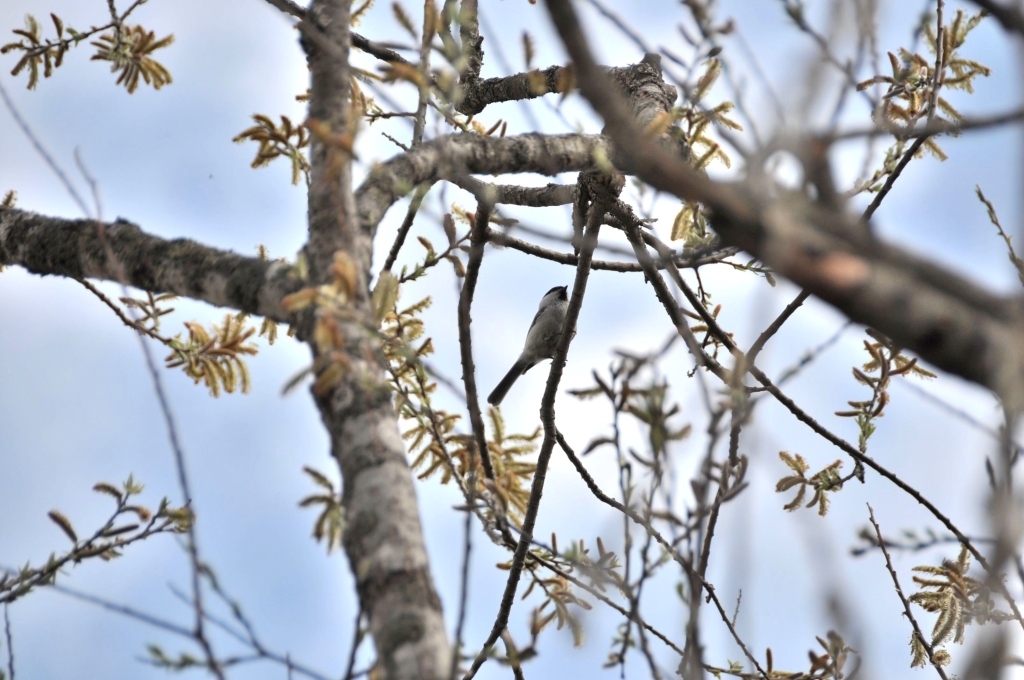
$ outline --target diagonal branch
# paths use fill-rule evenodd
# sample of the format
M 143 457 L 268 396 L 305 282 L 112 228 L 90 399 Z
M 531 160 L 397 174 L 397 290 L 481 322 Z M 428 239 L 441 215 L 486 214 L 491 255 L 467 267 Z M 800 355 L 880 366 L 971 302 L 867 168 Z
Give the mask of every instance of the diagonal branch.
M 524 518 L 519 541 L 516 548 L 496 620 L 488 637 L 463 680 L 471 680 L 488 657 L 491 648 L 507 625 L 520 577 L 530 548 L 549 463 L 556 439 L 554 403 L 562 375 L 589 277 L 592 254 L 596 245 L 604 209 L 596 205 L 592 210 L 580 251 L 579 262 L 561 337 L 554 355 L 541 405 L 541 418 L 544 429 L 544 437 L 537 461 L 529 500 Z
M 869 518 L 878 539 L 880 547 L 884 556 L 887 568 L 893 581 L 895 589 L 904 607 L 904 614 L 912 624 L 913 634 L 927 653 L 928 659 L 943 680 L 949 680 L 942 666 L 937 660 L 932 646 L 922 632 L 911 610 L 910 603 L 904 594 L 900 585 L 879 526 L 873 514 L 873 510 L 869 504 Z
M 995 18 L 1005 29 L 1019 34 L 1024 35 L 1024 15 L 1021 11 L 1019 4 L 1012 2 L 999 2 L 996 0 L 972 0 L 973 3 L 987 12 Z
M 654 187 L 683 198 L 700 201 L 713 212 L 713 226 L 726 244 L 740 247 L 859 323 L 870 325 L 939 368 L 992 389 L 1011 405 L 1024 403 L 1024 338 L 1019 319 L 1023 301 L 999 298 L 953 272 L 865 234 L 853 218 L 794 195 L 773 200 L 746 183 L 719 183 L 707 178 L 645 136 L 634 123 L 623 99 L 611 94 L 606 77 L 593 60 L 573 8 L 567 0 L 547 0 L 550 13 L 574 61 L 581 91 L 605 120 L 607 133 L 626 164 L 616 159 L 616 167 L 626 167 Z

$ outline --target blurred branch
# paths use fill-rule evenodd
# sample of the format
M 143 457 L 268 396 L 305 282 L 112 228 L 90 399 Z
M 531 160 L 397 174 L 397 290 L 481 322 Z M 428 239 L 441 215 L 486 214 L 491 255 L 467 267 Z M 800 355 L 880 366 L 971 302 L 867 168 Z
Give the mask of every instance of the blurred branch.
M 1018 6 L 1009 5 L 992 0 L 971 0 L 971 2 L 986 11 L 996 19 L 1003 27 L 1009 31 L 1024 35 L 1024 15 Z
M 871 326 L 938 367 L 992 389 L 1010 403 L 1024 403 L 1024 343 L 1015 319 L 1024 307 L 1021 300 L 998 297 L 945 268 L 872 238 L 854 219 L 795 195 L 773 200 L 750 185 L 712 181 L 646 137 L 638 130 L 620 97 L 612 96 L 603 73 L 594 63 L 572 7 L 564 0 L 547 0 L 556 25 L 576 65 L 581 91 L 606 120 L 606 132 L 640 177 L 658 189 L 705 204 L 713 213 L 713 226 L 726 244 L 739 246 L 856 321 Z

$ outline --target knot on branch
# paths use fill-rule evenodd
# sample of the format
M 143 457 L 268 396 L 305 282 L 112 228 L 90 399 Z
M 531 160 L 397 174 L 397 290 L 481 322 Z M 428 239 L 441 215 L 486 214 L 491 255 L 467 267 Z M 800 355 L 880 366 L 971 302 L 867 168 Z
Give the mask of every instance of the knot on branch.
M 659 55 L 648 53 L 641 62 L 624 67 L 609 68 L 606 72 L 619 88 L 627 100 L 639 126 L 647 129 L 663 114 L 671 112 L 678 95 L 677 88 L 665 82 L 661 68 L 661 59 Z

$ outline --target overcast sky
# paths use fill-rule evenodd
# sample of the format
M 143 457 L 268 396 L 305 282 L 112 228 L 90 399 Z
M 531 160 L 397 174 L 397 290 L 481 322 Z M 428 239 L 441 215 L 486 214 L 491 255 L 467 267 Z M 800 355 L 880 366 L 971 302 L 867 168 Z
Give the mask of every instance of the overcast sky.
M 290 185 L 286 164 L 250 170 L 254 146 L 231 143 L 256 112 L 303 121 L 307 73 L 292 21 L 261 0 L 151 0 L 133 16 L 147 28 L 177 40 L 159 55 L 175 80 L 159 93 L 143 85 L 130 97 L 85 45 L 67 54 L 64 65 L 33 91 L 8 74 L 18 56 L 0 57 L 0 82 L 35 133 L 88 202 L 88 187 L 74 165 L 75 149 L 99 183 L 104 218 L 123 217 L 164 238 L 184 237 L 249 255 L 264 243 L 273 257 L 292 258 L 305 239 L 305 191 Z M 9 268 L 0 275 L 0 565 L 38 564 L 68 543 L 45 513 L 58 508 L 83 531 L 104 520 L 111 503 L 90 490 L 96 481 L 122 482 L 130 473 L 147 485 L 142 502 L 180 501 L 171 452 L 138 340 L 93 296 L 74 282 Z M 310 361 L 304 346 L 285 337 L 252 359 L 253 393 L 212 398 L 178 371 L 161 373 L 188 457 L 202 554 L 259 629 L 268 647 L 333 676 L 344 672 L 357 605 L 347 562 L 337 553 L 329 557 L 309 536 L 316 515 L 296 503 L 314 489 L 301 467 L 312 466 L 338 479 L 319 417 L 304 387 L 282 398 L 281 387 Z M 759 656 L 771 645 L 777 668 L 802 669 L 815 637 L 838 625 L 832 594 L 855 646 L 869 654 L 869 671 L 910 678 L 907 627 L 879 555 L 849 556 L 869 501 L 887 532 L 938 526 L 917 504 L 874 475 L 837 493 L 827 519 L 807 511 L 785 514 L 773 484 L 787 472 L 776 456 L 781 449 L 803 454 L 816 471 L 841 455 L 768 401 L 742 436 L 741 451 L 751 457 L 748 491 L 723 511 L 710 578 L 725 603 L 744 593 L 736 626 Z M 941 141 L 950 159 L 912 162 L 875 217 L 881 233 L 1005 293 L 1014 291 L 1017 279 L 973 189 L 978 183 L 1015 234 L 1021 223 L 1021 138 L 1016 132 L 990 130 Z M 38 592 L 9 608 L 19 678 L 140 678 L 165 676 L 138 661 L 151 641 L 171 653 L 192 648 L 166 633 L 52 592 Z M 933 499 L 969 535 L 983 534 L 984 459 L 993 441 L 897 381 L 869 453 Z M 791 127 L 820 123 L 840 82 L 831 77 L 814 90 L 825 104 L 804 117 L 807 83 L 819 59 L 814 44 L 788 21 L 780 2 L 721 0 L 717 16 L 735 19 L 737 31 L 723 43 L 762 137 L 783 129 L 743 50 L 755 52 Z M 473 311 L 478 382 L 488 390 L 514 361 L 541 294 L 553 286 L 572 283 L 573 270 L 506 250 L 488 249 Z M 642 353 L 662 344 L 672 329 L 640 276 L 594 271 L 562 385 L 584 387 L 620 348 Z M 173 538 L 156 537 L 111 563 L 83 563 L 62 576 L 63 584 L 188 625 L 190 612 L 170 587 L 187 590 L 189 564 Z M 536 535 L 621 547 L 620 519 L 595 501 L 561 456 L 554 457 Z M 791 383 L 789 394 L 829 428 L 855 441 L 854 424 L 831 414 L 864 394 L 848 369 L 865 361 L 862 328 L 850 327 L 826 354 Z M 500 75 L 524 68 L 520 37 L 525 29 L 535 37 L 538 66 L 566 62 L 543 7 L 520 0 L 482 2 L 486 76 Z M 0 110 L 0 190 L 17 189 L 20 208 L 67 217 L 82 216 L 75 202 L 7 112 Z M 725 324 L 746 347 L 798 291 L 720 267 L 701 271 Z M 450 630 L 454 629 L 463 520 L 455 491 L 429 479 L 417 486 L 433 569 Z M 993 69 L 974 94 L 952 93 L 948 99 L 967 114 L 1009 111 L 1020 101 L 1018 51 L 988 19 L 962 50 Z M 526 675 L 546 678 L 571 671 L 602 678 L 601 667 L 619 619 L 597 608 L 586 616 L 588 644 L 574 650 L 567 631 L 546 632 Z M 479 118 L 487 127 L 502 117 L 511 136 L 534 130 L 525 110 L 549 133 L 601 129 L 585 102 L 574 96 L 491 106 Z M 434 296 L 425 322 L 438 350 L 433 362 L 450 377 L 460 375 L 455 329 L 457 284 L 450 270 L 440 269 L 402 293 L 405 301 Z M 840 314 L 812 300 L 772 339 L 758 363 L 775 376 L 844 325 Z M 507 558 L 476 533 L 466 646 L 475 651 L 490 628 L 505 579 L 492 565 Z M 674 450 L 681 489 L 705 442 L 705 417 L 687 354 L 677 348 L 663 366 L 695 435 Z M 688 18 L 676 1 L 609 2 L 650 45 L 693 57 L 676 26 Z M 43 19 L 52 11 L 79 30 L 107 19 L 103 0 L 5 0 L 0 3 L 0 32 L 21 27 L 26 12 Z M 578 449 L 607 428 L 608 410 L 599 400 L 582 403 L 563 393 L 557 402 L 560 428 Z M 998 423 L 994 401 L 982 391 L 946 375 L 920 386 L 988 424 Z M 681 644 L 686 612 L 674 593 L 675 573 L 649 584 L 648 618 Z M 538 368 L 519 381 L 503 408 L 511 430 L 532 432 L 547 371 Z M 580 1 L 601 62 L 622 66 L 641 59 L 641 49 Z M 909 46 L 924 2 L 881 1 L 881 50 Z M 357 175 L 400 151 L 381 132 L 409 140 L 407 120 L 377 122 L 359 137 Z M 444 240 L 438 217 L 455 203 L 473 209 L 465 194 L 438 187 L 429 195 L 416 233 Z M 720 622 L 707 607 L 704 632 L 709 662 L 741 658 Z M 404 40 L 387 2 L 377 2 L 357 30 L 371 38 Z M 561 209 L 505 211 L 556 236 L 569 233 L 568 211 Z M 165 325 L 172 332 L 184 321 L 219 322 L 225 311 L 181 300 Z M 860 172 L 864 147 L 849 147 L 834 157 L 837 175 L 847 183 Z M 604 489 L 617 488 L 615 460 L 596 452 L 586 460 Z M 405 210 L 403 201 L 388 214 L 378 234 L 378 267 Z M 954 548 L 895 558 L 906 583 L 913 565 L 956 555 Z M 232 671 L 237 678 L 284 678 L 279 666 L 257 664 Z M 662 198 L 653 208 L 665 237 L 679 202 Z M 865 105 L 853 96 L 843 122 L 857 128 L 870 123 Z M 513 617 L 512 633 L 525 643 L 527 605 Z M 827 34 L 827 3 L 812 3 L 811 18 Z M 652 643 L 667 670 L 676 668 L 670 651 Z M 506 677 L 509 671 L 491 663 L 479 677 Z M 713 104 L 731 96 L 722 83 L 708 97 Z M 411 241 L 401 260 L 410 263 L 422 253 Z M 367 645 L 356 667 L 364 669 L 374 656 Z M 648 672 L 637 656 L 628 675 Z M 619 235 L 604 233 L 605 243 L 626 245 Z M 239 651 L 218 635 L 218 651 Z M 960 661 L 970 656 L 968 646 L 951 650 Z M 356 62 L 369 70 L 377 67 L 361 53 Z

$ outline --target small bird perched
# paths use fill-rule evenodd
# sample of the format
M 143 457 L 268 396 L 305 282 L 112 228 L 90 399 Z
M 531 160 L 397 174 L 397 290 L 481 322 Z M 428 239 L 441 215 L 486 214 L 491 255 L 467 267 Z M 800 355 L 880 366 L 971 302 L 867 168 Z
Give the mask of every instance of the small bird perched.
M 505 376 L 488 396 L 487 401 L 496 406 L 500 404 L 516 380 L 527 371 L 542 360 L 553 358 L 560 337 L 563 329 L 568 305 L 567 286 L 559 286 L 551 289 L 545 294 L 540 302 L 538 310 L 530 326 L 522 353 Z

